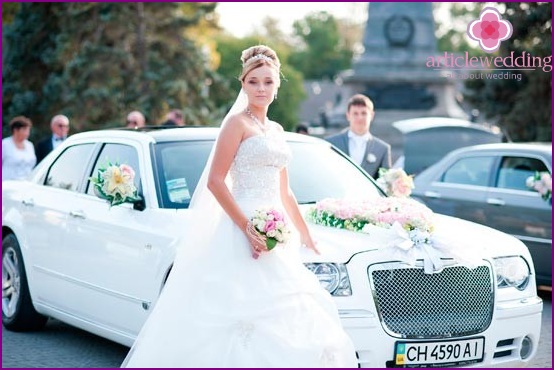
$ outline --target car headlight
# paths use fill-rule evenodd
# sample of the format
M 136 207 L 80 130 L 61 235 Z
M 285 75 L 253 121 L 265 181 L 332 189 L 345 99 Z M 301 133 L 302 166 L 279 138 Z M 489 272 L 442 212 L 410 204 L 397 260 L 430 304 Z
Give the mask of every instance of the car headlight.
M 524 290 L 529 282 L 530 278 L 530 270 L 529 266 L 524 258 L 519 256 L 513 256 L 507 257 L 494 258 L 494 261 L 497 279 L 497 287 L 499 288 L 514 287 L 519 290 Z
M 305 263 L 306 267 L 315 274 L 322 286 L 333 296 L 348 296 L 352 294 L 348 273 L 345 264 L 333 263 Z

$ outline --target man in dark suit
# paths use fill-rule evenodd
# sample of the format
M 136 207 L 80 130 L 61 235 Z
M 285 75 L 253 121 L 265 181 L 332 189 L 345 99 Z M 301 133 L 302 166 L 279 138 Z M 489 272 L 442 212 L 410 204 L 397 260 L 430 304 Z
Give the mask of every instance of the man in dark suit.
M 346 116 L 349 123 L 349 128 L 344 130 L 340 133 L 326 138 L 326 140 L 347 154 L 369 174 L 374 178 L 378 178 L 378 171 L 380 167 L 387 168 L 391 168 L 391 149 L 390 145 L 378 138 L 370 134 L 369 130 L 371 122 L 374 116 L 374 110 L 373 103 L 367 96 L 360 94 L 356 94 L 349 100 L 347 110 Z
M 164 126 L 174 126 L 176 127 L 185 126 L 184 116 L 182 111 L 178 109 L 172 109 L 166 116 L 166 121 L 161 125 Z
M 57 115 L 52 118 L 50 125 L 51 130 L 52 134 L 38 142 L 35 146 L 35 152 L 37 159 L 37 164 L 53 150 L 55 149 L 67 138 L 69 130 L 69 119 L 64 115 Z

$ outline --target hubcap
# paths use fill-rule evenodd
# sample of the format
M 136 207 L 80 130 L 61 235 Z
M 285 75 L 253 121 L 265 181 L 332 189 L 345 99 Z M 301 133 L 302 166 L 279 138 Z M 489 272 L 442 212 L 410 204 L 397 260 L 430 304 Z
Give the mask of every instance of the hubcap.
M 18 257 L 14 249 L 9 246 L 5 251 L 2 258 L 2 311 L 5 317 L 11 317 L 15 314 L 16 308 L 20 295 L 20 269 Z

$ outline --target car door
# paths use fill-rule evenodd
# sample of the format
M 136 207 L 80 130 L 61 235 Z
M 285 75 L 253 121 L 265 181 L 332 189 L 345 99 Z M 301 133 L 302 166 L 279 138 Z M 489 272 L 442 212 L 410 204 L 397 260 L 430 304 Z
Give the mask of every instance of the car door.
M 475 155 L 452 160 L 439 173 L 435 180 L 422 197 L 426 205 L 435 212 L 458 217 L 480 223 L 485 223 L 484 209 L 485 205 L 486 190 L 490 182 L 491 169 L 495 159 L 493 156 L 481 155 Z
M 30 277 L 35 303 L 53 305 L 66 283 L 65 266 L 68 257 L 65 253 L 63 247 L 64 241 L 67 237 L 68 227 L 67 223 L 71 210 L 69 199 L 76 193 L 84 180 L 85 170 L 94 150 L 94 144 L 79 144 L 68 147 L 50 165 L 42 179 L 34 186 L 28 189 L 27 193 L 22 201 L 22 216 L 24 220 L 29 248 L 26 262 Z
M 537 192 L 526 187 L 526 179 L 538 172 L 551 172 L 543 158 L 521 155 L 504 155 L 499 162 L 495 172 L 494 186 L 488 189 L 486 200 L 487 204 L 485 211 L 488 226 L 513 235 L 524 242 L 529 249 L 534 262 L 538 280 L 542 284 L 551 283 L 552 257 L 552 221 L 551 206 L 549 202 L 543 200 Z
M 175 221 L 177 215 L 154 207 L 150 199 L 146 196 L 144 210 L 127 203 L 111 207 L 107 201 L 96 196 L 90 181 L 83 189 L 81 193 L 76 193 L 72 200 L 72 211 L 74 216 L 68 220 L 69 237 L 65 239 L 64 250 L 68 257 L 65 274 L 72 277 L 65 294 L 73 296 L 64 300 L 72 306 L 66 308 L 74 315 L 101 326 L 112 328 L 128 335 L 136 335 L 146 317 L 153 302 L 159 294 L 168 265 L 173 258 L 170 246 L 175 241 L 174 236 L 168 229 Z M 144 181 L 144 176 L 151 171 L 149 156 L 141 151 L 141 146 L 131 142 L 121 142 L 104 144 L 89 176 L 97 173 L 98 169 L 109 162 L 129 165 L 135 170 L 135 185 L 143 195 L 156 194 L 155 190 L 148 187 L 149 182 Z

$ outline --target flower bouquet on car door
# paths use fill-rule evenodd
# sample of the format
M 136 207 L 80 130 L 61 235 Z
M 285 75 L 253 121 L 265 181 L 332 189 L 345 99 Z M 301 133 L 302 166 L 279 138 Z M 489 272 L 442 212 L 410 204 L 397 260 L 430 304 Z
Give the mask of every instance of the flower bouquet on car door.
M 137 193 L 137 189 L 134 184 L 135 172 L 129 165 L 123 164 L 116 164 L 108 163 L 107 166 L 99 168 L 96 175 L 89 179 L 95 188 L 96 194 L 101 198 L 105 199 L 113 206 L 128 202 L 134 202 L 142 199 Z

